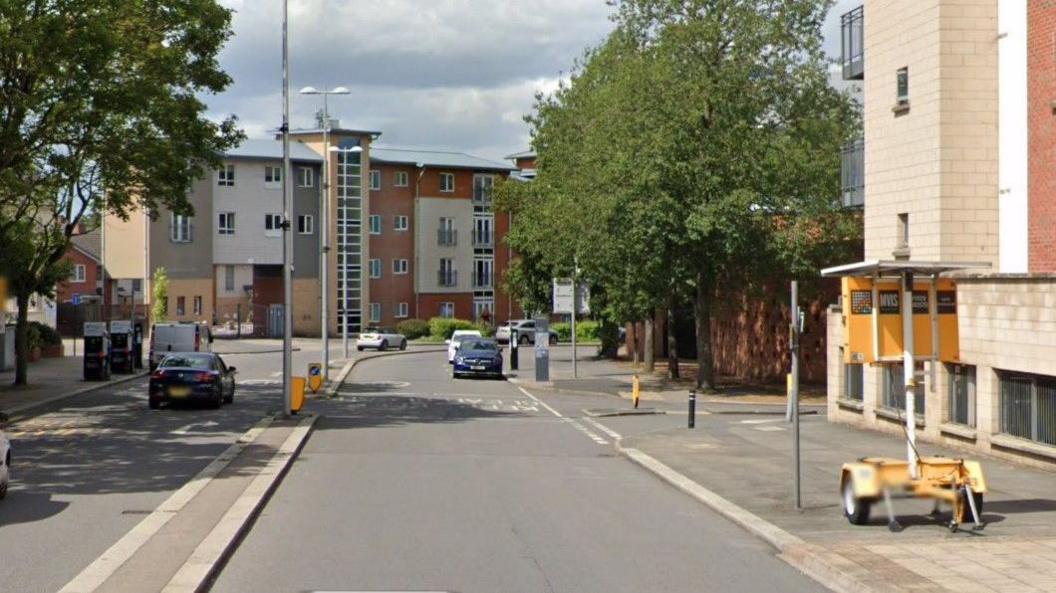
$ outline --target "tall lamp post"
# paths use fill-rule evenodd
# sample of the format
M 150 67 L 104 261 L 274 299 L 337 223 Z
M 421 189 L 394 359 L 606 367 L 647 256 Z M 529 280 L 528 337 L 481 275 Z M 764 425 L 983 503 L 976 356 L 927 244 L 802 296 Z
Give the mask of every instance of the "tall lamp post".
M 322 328 L 321 337 L 323 343 L 322 358 L 323 383 L 328 382 L 329 364 L 329 259 L 328 255 L 330 247 L 329 242 L 330 184 L 331 173 L 329 169 L 330 155 L 329 136 L 331 123 L 328 108 L 328 96 L 333 95 L 347 95 L 351 92 L 345 87 L 339 87 L 329 90 L 318 90 L 313 87 L 309 86 L 301 89 L 300 94 L 305 95 L 323 95 L 323 142 L 324 146 L 323 179 L 322 185 L 323 193 L 323 199 L 321 221 L 321 317 Z
M 289 61 L 288 36 L 288 0 L 283 0 L 282 17 L 282 66 L 283 108 L 282 121 L 283 169 L 281 177 L 283 192 L 283 270 L 284 286 L 283 353 L 282 357 L 283 369 L 283 414 L 289 416 L 292 412 L 292 275 L 291 270 L 293 255 L 293 244 L 290 223 L 292 207 L 291 169 L 289 129 Z
M 341 328 L 343 347 L 343 355 L 346 360 L 349 356 L 348 325 L 348 301 L 347 297 L 348 291 L 348 269 L 342 269 L 341 278 L 341 301 L 339 304 L 338 311 L 344 313 L 340 316 L 342 328 Z M 363 149 L 359 146 L 354 146 L 347 149 L 343 149 L 339 147 L 329 147 L 327 154 L 334 153 L 340 154 L 343 153 L 361 153 Z M 343 221 L 339 221 L 338 234 L 340 246 L 347 247 L 347 228 Z M 338 263 L 343 268 L 347 257 L 347 253 L 339 251 Z M 340 175 L 340 168 L 338 172 Z

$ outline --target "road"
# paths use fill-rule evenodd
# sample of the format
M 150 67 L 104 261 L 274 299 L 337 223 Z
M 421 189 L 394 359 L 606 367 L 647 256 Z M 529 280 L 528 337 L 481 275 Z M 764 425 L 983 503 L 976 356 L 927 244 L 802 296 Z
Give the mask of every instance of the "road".
M 610 434 L 580 416 L 582 408 L 612 406 L 611 398 L 530 394 L 505 381 L 452 380 L 441 353 L 385 357 L 359 364 L 342 400 L 323 404 L 315 433 L 254 526 L 214 583 L 214 593 L 338 590 L 431 590 L 467 593 L 584 592 L 821 591 L 821 587 L 775 557 L 770 548 L 706 508 L 616 454 Z
M 218 455 L 267 412 L 281 409 L 281 389 L 275 371 L 281 368 L 281 354 L 275 353 L 225 355 L 225 361 L 239 369 L 235 403 L 216 410 L 197 408 L 147 410 L 146 378 L 72 398 L 35 411 L 35 415 L 8 428 L 13 447 L 13 482 L 8 497 L 0 503 L 0 593 L 55 593 Z M 318 352 L 308 349 L 294 353 L 295 370 L 318 358 Z

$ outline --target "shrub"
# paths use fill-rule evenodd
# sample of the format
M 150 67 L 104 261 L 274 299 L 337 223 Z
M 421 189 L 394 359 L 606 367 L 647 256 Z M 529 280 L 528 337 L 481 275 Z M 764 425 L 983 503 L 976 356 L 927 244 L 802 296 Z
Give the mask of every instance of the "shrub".
M 598 322 L 589 320 L 577 321 L 576 327 L 577 337 L 577 341 L 586 342 L 591 342 L 598 341 L 599 335 L 598 331 L 599 327 Z M 571 324 L 566 322 L 559 322 L 551 324 L 551 328 L 557 333 L 559 341 L 564 342 L 571 341 Z
M 488 324 L 482 322 L 478 322 L 474 327 L 476 329 L 480 331 L 483 337 L 493 337 L 495 331 L 494 327 Z
M 478 329 L 475 324 L 467 320 L 438 317 L 433 317 L 429 322 L 431 336 L 437 339 L 444 340 L 449 339 L 455 330 L 461 330 Z
M 56 330 L 49 326 L 39 322 L 30 322 L 31 328 L 36 328 L 38 333 L 41 346 L 56 346 L 62 344 L 62 337 Z
M 420 319 L 408 319 L 398 323 L 396 327 L 397 331 L 409 340 L 416 339 L 430 335 L 430 323 Z

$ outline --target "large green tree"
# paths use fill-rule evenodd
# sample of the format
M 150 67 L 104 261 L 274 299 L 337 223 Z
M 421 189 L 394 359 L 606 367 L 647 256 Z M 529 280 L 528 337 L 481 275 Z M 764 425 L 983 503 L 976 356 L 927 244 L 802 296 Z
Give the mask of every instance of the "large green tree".
M 123 217 L 137 207 L 155 215 L 161 206 L 178 213 L 193 214 L 186 197 L 193 181 L 218 164 L 221 153 L 242 139 L 233 117 L 217 123 L 207 119 L 202 95 L 223 91 L 231 81 L 218 65 L 217 56 L 230 35 L 230 12 L 213 0 L 17 0 L 0 3 L 0 254 L 0 273 L 8 277 L 13 295 L 19 300 L 15 385 L 27 383 L 25 304 L 33 292 L 50 293 L 63 256 L 82 219 L 93 211 Z

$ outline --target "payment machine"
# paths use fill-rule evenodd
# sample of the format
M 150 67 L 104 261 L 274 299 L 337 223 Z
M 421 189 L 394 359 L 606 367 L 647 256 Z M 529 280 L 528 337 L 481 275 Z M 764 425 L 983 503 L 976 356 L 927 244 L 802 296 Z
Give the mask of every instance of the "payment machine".
M 145 321 L 142 319 L 138 319 L 133 322 L 133 336 L 132 355 L 135 369 L 142 369 L 144 364 L 143 361 L 143 347 L 145 335 Z
M 117 373 L 130 374 L 134 372 L 133 351 L 134 336 L 132 322 L 127 320 L 111 320 L 110 325 L 110 361 L 111 369 Z
M 108 380 L 110 376 L 110 363 L 109 359 L 110 341 L 106 322 L 84 322 L 84 353 L 83 366 L 84 380 Z

